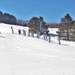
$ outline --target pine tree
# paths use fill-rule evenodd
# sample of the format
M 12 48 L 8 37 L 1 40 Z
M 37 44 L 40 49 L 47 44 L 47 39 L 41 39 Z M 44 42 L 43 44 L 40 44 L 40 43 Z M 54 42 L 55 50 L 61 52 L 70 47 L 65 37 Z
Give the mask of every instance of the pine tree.
M 29 22 L 28 25 L 29 28 L 34 30 L 34 32 L 40 31 L 40 21 L 42 21 L 42 29 L 47 29 L 47 26 L 44 24 L 46 24 L 43 19 L 43 17 L 37 18 L 39 17 L 32 17 Z
M 71 33 L 71 38 L 74 42 L 75 40 L 75 21 L 74 21 L 72 26 Z
M 63 33 L 61 33 L 63 37 L 65 34 L 66 39 L 65 37 L 66 40 L 70 40 L 70 31 L 72 24 L 72 19 L 70 15 L 69 14 L 65 14 L 67 15 L 63 17 L 65 18 L 61 18 L 61 20 L 60 31 Z M 63 34 L 64 34 L 64 35 L 63 36 Z

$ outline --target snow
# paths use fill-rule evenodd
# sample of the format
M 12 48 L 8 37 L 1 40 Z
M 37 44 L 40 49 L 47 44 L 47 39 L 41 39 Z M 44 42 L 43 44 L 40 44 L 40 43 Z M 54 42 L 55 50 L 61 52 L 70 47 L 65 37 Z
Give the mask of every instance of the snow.
M 56 34 L 58 34 L 55 32 L 59 30 L 56 28 L 49 28 L 47 29 L 51 32 L 49 33 Z
M 4 74 L 6 75 L 10 74 L 11 75 L 17 75 L 15 74 L 23 75 L 21 74 L 26 75 L 75 75 L 75 42 L 69 41 L 65 41 L 61 40 L 61 45 L 58 44 L 58 40 L 57 39 L 59 38 L 55 37 L 51 37 L 51 43 L 50 43 L 47 41 L 43 40 L 43 38 L 38 39 L 35 37 L 28 37 L 28 35 L 26 36 L 21 35 L 23 34 L 19 35 L 18 34 L 18 29 L 22 29 L 21 30 L 25 29 L 28 34 L 28 28 L 26 27 L 16 26 L 12 25 L 8 25 L 1 23 L 0 26 L 0 32 L 1 30 L 0 39 L 0 74 Z M 13 27 L 15 34 L 12 34 L 11 30 L 11 26 L 13 26 Z M 51 33 L 56 32 L 57 29 L 53 29 L 53 32 Z

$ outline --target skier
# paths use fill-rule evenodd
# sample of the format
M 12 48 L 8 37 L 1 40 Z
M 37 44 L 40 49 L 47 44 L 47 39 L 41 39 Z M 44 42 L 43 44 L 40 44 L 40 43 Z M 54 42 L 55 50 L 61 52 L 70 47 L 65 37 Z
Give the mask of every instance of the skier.
M 34 37 L 34 32 L 35 31 L 31 30 L 31 36 Z
M 20 36 L 21 33 L 21 30 L 19 28 L 18 32 Z
M 28 36 L 30 36 L 30 28 L 28 31 Z
M 39 40 L 40 36 L 40 31 L 37 31 L 37 37 Z
M 26 36 L 26 32 L 23 28 L 23 35 Z
M 12 26 L 11 25 L 12 34 L 14 34 L 14 31 Z
M 49 34 L 49 44 L 51 41 L 51 36 Z

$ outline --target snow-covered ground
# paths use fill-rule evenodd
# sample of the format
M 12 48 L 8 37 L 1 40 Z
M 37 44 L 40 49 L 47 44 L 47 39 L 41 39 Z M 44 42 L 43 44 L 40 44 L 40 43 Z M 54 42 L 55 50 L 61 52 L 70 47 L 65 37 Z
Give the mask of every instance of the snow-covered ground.
M 11 34 L 11 25 L 7 25 L 2 23 L 0 25 L 0 32 L 1 30 L 0 39 L 0 75 L 4 75 L 2 74 L 9 75 L 19 75 L 17 74 L 22 75 L 75 75 L 75 42 L 65 41 L 61 41 L 61 45 L 58 45 L 58 41 L 57 39 L 59 38 L 55 37 L 51 37 L 51 43 L 47 43 L 49 42 L 42 39 L 38 39 L 35 37 L 33 37 L 35 38 L 21 35 L 18 35 L 18 29 L 22 29 L 20 30 L 26 29 L 24 30 L 28 31 L 28 28 L 26 27 L 17 26 L 13 26 L 13 27 L 15 34 Z M 56 30 L 54 29 L 51 31 L 56 32 Z
M 58 31 L 58 28 L 48 28 L 49 32 L 54 34 L 58 34 L 55 32 Z

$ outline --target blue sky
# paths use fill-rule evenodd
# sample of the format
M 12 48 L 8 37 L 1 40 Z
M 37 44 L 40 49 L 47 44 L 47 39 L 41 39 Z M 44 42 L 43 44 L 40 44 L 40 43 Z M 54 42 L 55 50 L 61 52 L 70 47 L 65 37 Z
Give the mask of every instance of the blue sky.
M 32 18 L 33 16 L 40 17 L 38 16 L 43 16 L 45 21 L 48 22 L 52 22 L 50 23 L 56 22 L 60 22 L 60 19 L 66 15 L 68 12 L 75 21 L 75 0 L 0 0 L 0 11 L 9 13 L 15 16 L 16 16 L 17 19 L 28 20 Z

